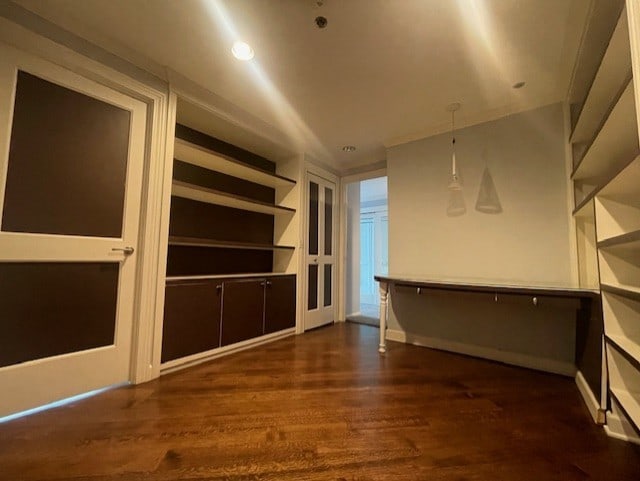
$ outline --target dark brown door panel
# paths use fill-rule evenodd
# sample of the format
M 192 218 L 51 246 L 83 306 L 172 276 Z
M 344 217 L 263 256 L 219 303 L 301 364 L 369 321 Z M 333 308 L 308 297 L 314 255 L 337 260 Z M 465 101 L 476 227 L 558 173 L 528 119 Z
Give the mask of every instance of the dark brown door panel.
M 188 281 L 177 283 L 169 283 L 166 288 L 161 361 L 165 362 L 219 347 L 220 343 L 220 334 L 221 294 L 222 281 L 216 280 L 205 280 L 203 281 Z
M 294 274 L 291 276 L 275 277 L 267 279 L 265 299 L 265 333 L 276 332 L 288 328 L 295 327 L 296 315 L 296 278 Z
M 250 279 L 248 280 L 241 280 L 225 281 L 223 285 L 222 331 L 222 346 L 227 345 L 263 335 L 264 279 Z

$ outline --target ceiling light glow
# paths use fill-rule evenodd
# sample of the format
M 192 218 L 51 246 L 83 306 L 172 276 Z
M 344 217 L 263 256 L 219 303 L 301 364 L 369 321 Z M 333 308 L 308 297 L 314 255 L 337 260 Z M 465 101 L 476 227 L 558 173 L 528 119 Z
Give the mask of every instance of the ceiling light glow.
M 251 60 L 254 56 L 254 52 L 250 45 L 244 42 L 240 41 L 236 41 L 232 47 L 232 53 L 236 59 L 243 61 Z

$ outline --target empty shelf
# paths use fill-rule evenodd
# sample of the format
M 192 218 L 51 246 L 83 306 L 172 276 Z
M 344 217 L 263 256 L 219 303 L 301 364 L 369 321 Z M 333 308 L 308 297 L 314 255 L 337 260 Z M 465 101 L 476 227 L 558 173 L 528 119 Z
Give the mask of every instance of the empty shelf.
M 209 150 L 181 139 L 176 138 L 174 146 L 174 157 L 179 160 L 204 168 L 243 179 L 252 182 L 271 187 L 289 186 L 293 186 L 297 183 L 295 181 L 257 168 Z
M 606 335 L 607 341 L 612 344 L 621 351 L 625 352 L 629 356 L 635 360 L 636 362 L 640 363 L 640 346 L 629 339 L 628 337 L 620 335 Z
M 633 82 L 630 81 L 591 144 L 587 149 L 584 155 L 575 167 L 572 177 L 575 181 L 589 179 L 599 179 L 607 175 L 632 161 L 639 153 L 638 139 Z
M 290 214 L 295 213 L 295 209 L 279 206 L 223 192 L 178 181 L 173 181 L 172 188 L 172 195 L 197 201 L 228 207 L 271 215 L 280 214 Z
M 294 250 L 295 246 L 288 246 L 264 244 L 243 242 L 229 241 L 187 237 L 169 236 L 169 245 L 180 246 L 206 247 L 219 248 L 247 249 L 254 250 Z
M 598 248 L 612 248 L 616 250 L 635 250 L 640 251 L 640 229 L 635 231 L 623 234 L 603 240 L 598 242 Z
M 640 300 L 640 288 L 631 286 L 619 285 L 614 285 L 602 283 L 601 286 L 601 290 L 622 296 L 627 297 L 631 299 Z
M 611 100 L 629 80 L 632 74 L 631 56 L 626 9 L 623 9 L 614 32 L 610 40 L 595 77 L 592 83 L 571 136 L 571 143 L 581 143 L 588 142 L 594 135 L 611 106 Z

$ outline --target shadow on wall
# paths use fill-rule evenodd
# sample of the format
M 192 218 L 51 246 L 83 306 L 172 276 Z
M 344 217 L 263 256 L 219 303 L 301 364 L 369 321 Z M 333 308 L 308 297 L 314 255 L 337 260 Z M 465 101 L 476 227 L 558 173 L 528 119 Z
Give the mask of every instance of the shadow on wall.
M 492 294 L 457 292 L 433 289 L 424 290 L 418 295 L 415 288 L 397 287 L 392 293 L 389 320 L 389 330 L 402 332 L 418 340 L 437 343 L 435 347 L 510 363 L 512 359 L 522 358 L 525 362 L 520 364 L 569 375 L 573 374 L 573 367 L 575 363 L 575 335 L 576 311 L 580 303 L 573 299 L 549 298 L 538 299 L 538 306 L 533 305 L 532 298 L 528 296 L 499 294 L 497 298 Z

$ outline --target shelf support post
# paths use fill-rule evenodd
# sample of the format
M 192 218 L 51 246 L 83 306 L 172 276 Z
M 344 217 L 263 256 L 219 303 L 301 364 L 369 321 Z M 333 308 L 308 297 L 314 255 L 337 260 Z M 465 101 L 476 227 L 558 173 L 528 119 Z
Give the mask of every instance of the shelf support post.
M 380 340 L 378 352 L 385 353 L 386 351 L 386 329 L 388 297 L 389 283 L 384 281 L 379 281 L 380 307 Z

